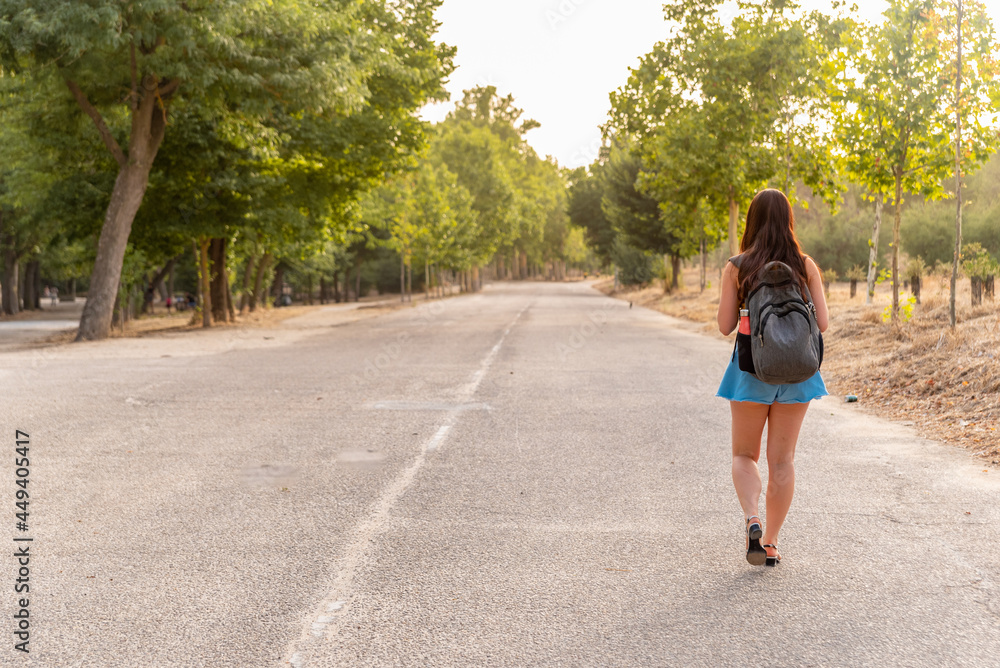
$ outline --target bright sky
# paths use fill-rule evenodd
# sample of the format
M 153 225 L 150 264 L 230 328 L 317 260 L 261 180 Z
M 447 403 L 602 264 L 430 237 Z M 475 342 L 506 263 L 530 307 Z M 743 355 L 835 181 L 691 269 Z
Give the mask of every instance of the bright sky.
M 458 47 L 457 68 L 448 86 L 454 100 L 460 99 L 463 90 L 479 85 L 495 85 L 502 96 L 512 92 L 517 106 L 525 110 L 525 117 L 540 121 L 541 127 L 528 133 L 528 141 L 540 155 L 554 155 L 561 165 L 572 167 L 590 164 L 597 156 L 601 141 L 598 126 L 604 122 L 610 105 L 607 94 L 627 82 L 628 69 L 657 42 L 667 38 L 667 25 L 663 19 L 661 0 L 506 0 L 502 2 L 479 0 L 445 0 L 437 15 L 442 24 L 438 40 Z M 859 0 L 858 17 L 877 22 L 886 4 L 880 0 Z M 422 115 L 431 122 L 443 119 L 453 104 L 429 106 Z M 831 0 L 803 0 L 802 7 L 829 10 Z M 1000 26 L 1000 0 L 986 1 L 995 24 Z

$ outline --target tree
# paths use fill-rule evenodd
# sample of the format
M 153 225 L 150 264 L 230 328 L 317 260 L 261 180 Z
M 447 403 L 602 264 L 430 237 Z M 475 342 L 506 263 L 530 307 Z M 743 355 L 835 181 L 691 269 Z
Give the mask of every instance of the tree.
M 675 231 L 666 225 L 659 201 L 641 191 L 637 183 L 641 168 L 641 158 L 634 148 L 626 146 L 613 146 L 608 163 L 602 174 L 604 185 L 604 196 L 602 200 L 602 209 L 620 235 L 624 244 L 643 251 L 649 251 L 662 255 L 667 254 L 674 258 L 679 258 L 679 248 L 680 240 Z M 676 288 L 678 284 L 678 262 L 674 262 L 672 287 Z
M 852 39 L 839 65 L 841 71 L 833 99 L 837 121 L 835 131 L 843 153 L 845 165 L 851 177 L 877 195 L 892 193 L 894 210 L 892 251 L 893 321 L 899 319 L 899 265 L 900 229 L 904 192 L 936 200 L 946 195 L 942 183 L 953 157 L 946 91 L 952 86 L 955 63 L 951 61 L 945 35 L 947 3 L 930 0 L 891 0 L 881 27 L 859 28 L 858 39 Z M 969 84 L 976 92 L 959 112 L 965 123 L 977 129 L 969 137 L 962 163 L 965 172 L 974 169 L 986 159 L 997 142 L 996 131 L 979 125 L 978 118 L 989 110 L 989 91 L 996 88 L 992 32 L 987 21 L 979 21 L 974 39 L 982 45 L 975 82 Z M 849 67 L 857 76 L 848 75 Z
M 476 234 L 472 250 L 479 262 L 486 262 L 503 247 L 511 247 L 519 235 L 521 225 L 518 187 L 512 174 L 513 153 L 523 140 L 511 141 L 517 132 L 500 119 L 517 119 L 513 111 L 497 103 L 496 88 L 466 90 L 465 97 L 439 126 L 430 146 L 430 160 L 443 163 L 472 197 L 472 208 L 476 216 Z M 533 124 L 526 124 L 521 126 L 526 132 Z
M 595 162 L 588 168 L 578 168 L 571 173 L 568 207 L 568 213 L 571 225 L 585 232 L 587 242 L 603 265 L 611 265 L 611 254 L 616 235 L 615 229 L 603 210 L 602 201 L 604 193 L 601 172 L 603 168 L 600 162 Z
M 3 289 L 3 310 L 10 315 L 20 309 L 19 292 L 25 292 L 24 308 L 33 309 L 38 301 L 35 289 L 41 279 L 39 263 L 52 245 L 74 244 L 92 236 L 101 211 L 107 204 L 105 189 L 113 178 L 110 159 L 99 154 L 94 158 L 95 141 L 78 141 L 83 124 L 70 104 L 51 104 L 45 98 L 53 81 L 0 70 L 0 144 L 4 149 L 4 159 L 0 167 L 0 255 L 4 264 Z M 18 281 L 21 268 L 27 268 L 26 281 Z
M 89 116 L 119 169 L 101 232 L 86 305 L 77 339 L 91 339 L 107 337 L 126 246 L 133 221 L 144 197 L 150 171 L 167 129 L 169 108 L 183 98 L 225 99 L 256 114 L 276 106 L 325 107 L 347 111 L 359 107 L 364 98 L 363 78 L 376 56 L 364 48 L 376 40 L 365 40 L 373 31 L 360 30 L 357 4 L 344 1 L 309 6 L 290 1 L 217 2 L 206 0 L 136 0 L 127 4 L 112 0 L 95 0 L 86 4 L 70 0 L 0 0 L 0 51 L 5 65 L 17 69 L 33 64 L 61 78 L 83 112 Z
M 708 208 L 709 220 L 728 211 L 728 234 L 733 255 L 738 251 L 739 205 L 766 183 L 789 189 L 799 178 L 832 201 L 834 192 L 829 152 L 820 132 L 825 64 L 844 26 L 815 11 L 798 17 L 796 3 L 777 0 L 760 3 L 743 3 L 729 26 L 720 19 L 717 1 L 673 2 L 664 7 L 668 18 L 679 23 L 670 39 L 655 46 L 632 72 L 627 85 L 612 95 L 612 112 L 604 129 L 606 138 L 642 147 L 643 166 L 642 189 L 657 198 L 668 210 L 667 223 L 680 226 L 677 237 L 685 237 L 684 228 L 697 228 L 695 221 Z

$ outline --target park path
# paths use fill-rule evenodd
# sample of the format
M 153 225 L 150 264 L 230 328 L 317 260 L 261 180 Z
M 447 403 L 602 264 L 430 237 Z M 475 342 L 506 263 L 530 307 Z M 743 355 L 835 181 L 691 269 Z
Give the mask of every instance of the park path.
M 46 340 L 56 333 L 73 330 L 78 327 L 85 300 L 65 301 L 54 304 L 48 299 L 42 299 L 41 310 L 24 312 L 11 319 L 0 319 L 0 353 L 15 351 Z
M 813 404 L 799 443 L 797 496 L 780 542 L 785 561 L 775 569 L 753 568 L 742 557 L 742 520 L 729 479 L 728 405 L 713 395 L 731 349 L 725 342 L 691 332 L 668 317 L 602 296 L 585 284 L 494 284 L 481 292 L 334 327 L 317 321 L 299 329 L 212 332 L 0 354 L 4 428 L 28 431 L 32 438 L 33 662 L 43 666 L 516 666 L 941 665 L 996 666 L 1000 649 L 1000 479 L 962 451 L 924 440 L 914 430 L 865 416 L 832 396 Z M 12 470 L 0 474 L 0 499 L 13 496 Z M 22 660 L 9 647 L 0 648 L 0 666 Z

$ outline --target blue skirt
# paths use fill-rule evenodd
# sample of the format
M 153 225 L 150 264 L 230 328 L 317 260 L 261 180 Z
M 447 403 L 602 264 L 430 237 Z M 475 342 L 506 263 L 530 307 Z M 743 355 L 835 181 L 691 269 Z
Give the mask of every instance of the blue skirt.
M 733 401 L 767 404 L 778 403 L 785 404 L 804 403 L 828 395 L 827 389 L 819 371 L 812 377 L 799 383 L 775 385 L 764 383 L 748 372 L 740 370 L 735 350 L 724 375 L 716 396 Z

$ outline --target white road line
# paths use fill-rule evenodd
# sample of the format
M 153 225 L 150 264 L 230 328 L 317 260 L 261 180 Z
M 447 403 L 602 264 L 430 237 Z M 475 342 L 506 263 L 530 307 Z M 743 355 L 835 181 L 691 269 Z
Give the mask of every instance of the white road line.
M 452 426 L 451 424 L 446 424 L 441 426 L 436 433 L 428 443 L 425 448 L 425 451 L 430 452 L 436 450 L 438 446 L 446 437 Z
M 431 438 L 425 442 L 416 458 L 384 491 L 366 518 L 355 529 L 353 538 L 348 545 L 341 562 L 340 568 L 326 596 L 318 605 L 306 621 L 299 638 L 291 644 L 286 653 L 289 663 L 295 668 L 306 668 L 310 651 L 315 642 L 321 640 L 345 613 L 349 605 L 354 577 L 378 536 L 383 532 L 390 512 L 398 500 L 411 484 L 426 460 L 427 454 L 436 451 L 445 441 L 455 422 L 462 412 L 462 406 L 457 406 L 448 412 L 442 424 Z M 520 310 L 503 332 L 500 338 L 483 360 L 469 382 L 459 388 L 456 394 L 467 399 L 471 399 L 497 356 L 508 334 L 531 303 Z
M 456 394 L 461 399 L 467 400 L 472 398 L 477 390 L 485 375 L 495 360 L 506 338 L 513 327 L 530 305 L 529 303 L 519 311 L 515 317 L 506 328 L 498 341 L 484 359 L 479 368 L 474 374 L 470 382 L 460 388 Z

